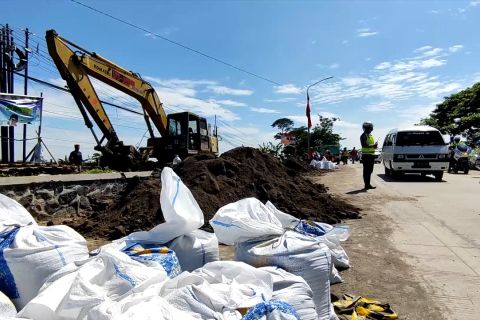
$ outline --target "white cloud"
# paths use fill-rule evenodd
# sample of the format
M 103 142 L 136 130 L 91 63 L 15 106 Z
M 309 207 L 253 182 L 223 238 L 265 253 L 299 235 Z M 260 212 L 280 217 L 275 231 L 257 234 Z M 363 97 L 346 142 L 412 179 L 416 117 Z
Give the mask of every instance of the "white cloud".
M 360 29 L 357 29 L 357 37 L 368 37 L 373 36 L 378 34 L 378 32 L 374 31 L 373 31 L 369 28 L 364 28 Z
M 174 88 L 180 87 L 185 88 L 193 88 L 204 85 L 215 85 L 218 83 L 217 82 L 209 80 L 202 80 L 180 79 L 176 78 L 170 79 L 163 79 L 155 77 L 147 76 L 145 76 L 144 79 L 153 83 L 156 84 L 167 87 Z
M 315 45 L 317 42 L 317 40 L 312 40 L 311 43 L 313 45 Z
M 446 60 L 440 60 L 435 58 L 431 58 L 431 59 L 424 60 L 419 62 L 418 66 L 421 68 L 428 68 L 441 66 L 446 64 Z
M 253 94 L 253 90 L 243 89 L 236 89 L 218 85 L 209 85 L 208 87 L 207 85 L 207 90 L 219 95 L 225 95 L 244 96 L 249 96 Z
M 276 103 L 285 103 L 294 101 L 298 98 L 290 97 L 283 97 L 285 98 L 273 99 L 264 99 L 265 102 Z
M 472 1 L 468 4 L 473 7 L 480 6 L 480 1 L 476 1 L 478 0 L 474 1 Z
M 390 110 L 394 108 L 394 107 L 391 101 L 382 101 L 382 102 L 371 104 L 366 106 L 364 109 L 369 112 L 381 112 Z
M 257 108 L 253 107 L 249 109 L 251 110 L 251 111 L 259 113 L 281 113 L 278 111 L 273 109 L 263 108 Z
M 237 107 L 245 107 L 248 105 L 242 102 L 235 101 L 233 100 L 227 99 L 225 100 L 211 100 L 222 105 Z
M 375 69 L 379 70 L 383 70 L 391 67 L 391 63 L 389 62 L 383 62 L 381 63 L 376 66 L 375 65 Z
M 343 45 L 347 45 L 349 42 L 349 40 L 342 40 L 342 43 Z
M 418 48 L 413 51 L 415 52 L 422 52 L 427 51 L 433 49 L 433 47 L 428 45 L 427 46 L 423 46 Z
M 287 85 L 277 86 L 275 88 L 275 93 L 280 94 L 299 94 L 303 91 L 302 90 L 301 88 L 296 86 L 293 84 L 285 84 Z
M 432 49 L 424 51 L 421 53 L 425 56 L 435 56 L 440 54 L 443 50 L 444 49 L 438 48 L 432 48 Z
M 183 111 L 187 110 L 207 117 L 217 116 L 227 121 L 231 121 L 240 119 L 239 116 L 229 110 L 222 107 L 219 103 L 214 100 L 205 100 L 185 95 L 176 88 L 156 87 L 155 89 L 163 101 L 165 106 L 174 107 L 180 110 L 177 111 Z
M 449 47 L 448 50 L 453 53 L 454 53 L 463 49 L 465 47 L 462 45 L 456 45 Z
M 329 68 L 330 69 L 337 69 L 340 65 L 338 63 L 334 63 L 330 65 Z
M 440 12 L 437 10 L 429 10 L 428 13 L 433 14 L 437 14 Z

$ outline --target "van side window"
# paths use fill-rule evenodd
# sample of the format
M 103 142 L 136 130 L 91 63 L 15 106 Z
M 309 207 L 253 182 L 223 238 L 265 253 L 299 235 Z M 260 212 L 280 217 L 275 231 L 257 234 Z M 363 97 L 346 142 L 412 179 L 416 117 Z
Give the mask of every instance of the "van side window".
M 387 135 L 385 139 L 384 146 L 392 146 L 392 138 L 391 140 L 392 135 L 390 134 L 388 135 Z

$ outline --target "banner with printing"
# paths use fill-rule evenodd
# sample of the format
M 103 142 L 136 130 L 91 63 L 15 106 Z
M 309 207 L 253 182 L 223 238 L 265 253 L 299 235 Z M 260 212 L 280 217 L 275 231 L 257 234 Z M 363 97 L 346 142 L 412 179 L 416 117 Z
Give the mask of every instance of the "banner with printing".
M 18 124 L 33 124 L 39 121 L 40 117 L 43 100 L 41 97 L 37 97 L 18 95 L 0 93 L 0 126 L 15 126 Z

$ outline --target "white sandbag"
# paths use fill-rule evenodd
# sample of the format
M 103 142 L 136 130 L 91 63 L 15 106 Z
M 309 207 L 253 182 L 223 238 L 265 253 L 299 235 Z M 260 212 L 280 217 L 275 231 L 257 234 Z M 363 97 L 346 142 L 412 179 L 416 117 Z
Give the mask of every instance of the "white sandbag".
M 176 238 L 166 245 L 175 252 L 180 264 L 182 271 L 192 271 L 203 266 L 207 263 L 219 260 L 219 247 L 216 235 L 202 230 L 196 230 L 188 234 Z
M 278 300 L 286 302 L 292 306 L 301 320 L 317 320 L 318 316 L 313 298 L 313 293 L 311 288 L 303 278 L 286 271 L 278 267 L 269 266 L 261 268 L 259 269 L 269 272 L 272 277 L 273 283 L 273 291 L 272 300 Z
M 260 303 L 248 310 L 248 311 L 241 320 L 295 320 L 304 319 L 299 316 L 294 308 L 288 303 L 283 301 L 275 300 Z
M 277 266 L 296 275 L 303 277 L 310 286 L 314 294 L 314 300 L 318 315 L 320 320 L 330 319 L 330 289 L 331 257 L 329 249 L 325 244 L 318 242 L 315 238 L 307 236 L 291 230 L 287 230 L 283 235 L 267 240 L 253 240 L 246 242 L 236 244 L 235 249 L 235 260 L 245 262 L 256 267 L 273 266 Z
M 136 288 L 153 279 L 158 283 L 165 282 L 168 278 L 164 268 L 148 267 L 132 259 L 125 254 L 110 248 L 100 250 L 98 255 L 86 260 L 69 264 L 52 276 L 42 288 L 37 296 L 28 303 L 19 315 L 35 320 L 60 319 L 64 320 L 71 319 L 83 319 L 91 309 L 105 302 L 120 300 Z
M 165 246 L 156 244 L 136 243 L 128 243 L 120 250 L 131 258 L 147 266 L 156 267 L 162 267 L 170 278 L 178 276 L 182 270 L 178 259 L 174 251 Z
M 272 202 L 268 201 L 264 204 L 277 218 L 281 223 L 282 224 L 282 228 L 286 229 L 287 228 L 293 228 L 297 225 L 300 220 L 299 219 L 295 217 L 276 208 L 274 204 Z
M 333 263 L 333 257 L 332 259 L 332 268 L 330 274 L 330 285 L 335 284 L 343 282 L 343 280 L 339 272 Z
M 149 231 L 141 231 L 132 233 L 128 237 L 129 241 L 156 243 L 166 243 L 179 236 L 187 234 L 197 229 L 203 225 L 204 221 L 203 213 L 190 191 L 171 168 L 165 167 L 162 171 L 161 177 L 162 183 L 162 187 L 160 197 L 160 203 L 165 222 L 156 226 Z
M 242 308 L 250 308 L 260 303 L 271 299 L 273 288 L 272 279 L 269 273 L 241 262 L 229 261 L 215 261 L 207 264 L 191 273 L 185 271 L 177 277 L 166 282 L 162 288 L 162 296 L 175 307 L 183 310 L 187 309 L 202 315 L 202 319 L 214 319 L 233 318 L 240 319 L 241 315 L 236 310 Z
M 17 311 L 14 305 L 11 301 L 4 293 L 0 291 L 0 319 L 3 319 L 9 317 L 16 317 L 17 313 Z
M 0 193 L 0 228 L 3 230 L 5 226 L 16 226 L 37 225 L 36 221 L 26 209 L 16 201 Z
M 210 221 L 210 223 L 214 230 L 219 242 L 229 245 L 239 242 L 246 241 L 254 238 L 263 237 L 267 235 L 281 235 L 283 232 L 282 224 L 276 216 L 261 202 L 257 199 L 253 198 L 246 198 L 227 205 L 219 209 Z
M 66 226 L 50 226 L 46 227 L 33 225 L 21 227 L 12 227 L 0 233 L 0 288 L 12 301 L 18 309 L 23 308 L 31 299 L 35 297 L 47 278 L 69 263 L 87 258 L 88 254 L 87 244 L 84 238 L 74 230 Z
M 279 210 L 270 202 L 268 202 L 264 205 L 281 221 L 283 229 L 293 229 L 298 232 L 314 237 L 319 241 L 325 244 L 329 247 L 332 258 L 332 262 L 336 268 L 349 268 L 350 265 L 348 256 L 340 244 L 340 241 L 344 241 L 348 239 L 349 235 L 349 226 L 334 226 L 324 223 L 308 220 L 301 220 Z M 341 277 L 338 275 L 334 275 L 332 279 L 336 279 L 341 281 Z
M 175 308 L 167 301 L 158 295 L 145 292 L 138 292 L 129 295 L 117 302 L 115 301 L 107 301 L 89 311 L 87 316 L 87 320 L 128 320 L 132 319 L 153 320 L 174 320 L 178 319 L 187 320 L 199 319 L 191 312 L 186 312 Z

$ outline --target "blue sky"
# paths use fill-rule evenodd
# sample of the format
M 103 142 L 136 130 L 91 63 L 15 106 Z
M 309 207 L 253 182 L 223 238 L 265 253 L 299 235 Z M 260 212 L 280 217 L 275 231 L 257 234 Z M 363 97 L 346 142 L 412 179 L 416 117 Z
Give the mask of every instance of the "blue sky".
M 59 74 L 48 60 L 44 40 L 45 31 L 54 27 L 60 35 L 125 67 L 139 73 L 154 85 L 168 112 L 188 110 L 205 115 L 211 122 L 216 114 L 219 120 L 219 132 L 224 138 L 220 146 L 223 151 L 242 144 L 254 146 L 271 140 L 275 131 L 269 125 L 279 117 L 289 117 L 299 125 L 305 124 L 305 86 L 330 75 L 335 77 L 311 89 L 312 115 L 315 124 L 318 114 L 339 117 L 334 130 L 346 138 L 342 143 L 348 147 L 357 146 L 362 122 L 369 119 L 377 125 L 374 134 L 382 140 L 389 128 L 414 124 L 427 115 L 443 97 L 480 81 L 480 45 L 477 32 L 480 28 L 480 1 L 178 1 L 80 1 L 168 38 L 277 82 L 279 86 L 233 69 L 181 48 L 150 34 L 110 19 L 68 0 L 56 1 L 3 1 L 0 23 L 9 23 L 21 39 L 21 28 L 29 27 L 36 35 L 32 37 L 33 45 L 39 42 L 40 52 L 33 54 L 30 67 L 32 76 L 62 84 Z M 62 157 L 70 151 L 74 142 L 80 142 L 86 155 L 93 153 L 93 138 L 81 119 L 73 100 L 66 94 L 31 83 L 30 94 L 42 92 L 45 98 L 43 134 L 46 142 L 56 157 Z M 142 118 L 107 107 L 108 112 L 121 139 L 130 144 L 138 144 L 146 129 Z M 100 98 L 138 109 L 138 103 L 121 93 L 98 83 Z

